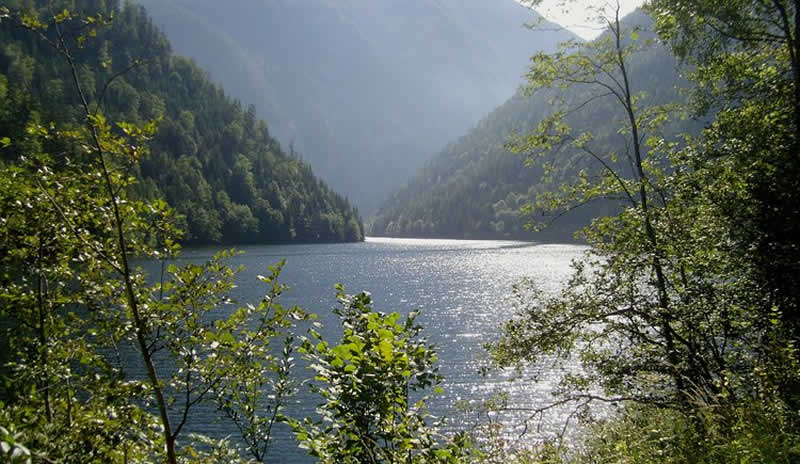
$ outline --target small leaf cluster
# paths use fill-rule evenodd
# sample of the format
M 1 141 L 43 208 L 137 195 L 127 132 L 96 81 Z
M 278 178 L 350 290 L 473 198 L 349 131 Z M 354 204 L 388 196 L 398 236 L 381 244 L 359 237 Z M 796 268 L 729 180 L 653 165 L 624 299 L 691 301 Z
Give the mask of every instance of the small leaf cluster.
M 334 344 L 327 342 L 316 329 L 311 328 L 300 349 L 316 375 L 311 389 L 323 400 L 316 410 L 321 418 L 290 422 L 301 445 L 322 462 L 362 463 L 407 462 L 455 462 L 464 450 L 456 441 L 440 443 L 436 423 L 426 410 L 427 392 L 441 393 L 441 379 L 436 366 L 437 356 L 432 346 L 420 337 L 422 327 L 415 321 L 419 313 L 413 312 L 403 319 L 398 313 L 374 312 L 370 295 L 364 292 L 347 296 L 341 286 L 337 286 L 340 307 L 335 310 L 343 327 L 341 342 Z

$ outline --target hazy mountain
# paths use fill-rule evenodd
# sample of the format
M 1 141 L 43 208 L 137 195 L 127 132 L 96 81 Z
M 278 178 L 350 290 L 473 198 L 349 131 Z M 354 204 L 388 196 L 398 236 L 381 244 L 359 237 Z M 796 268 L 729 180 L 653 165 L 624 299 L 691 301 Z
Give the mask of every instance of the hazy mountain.
M 539 191 L 555 188 L 555 184 L 545 185 L 541 180 L 542 170 L 525 166 L 524 156 L 508 152 L 504 146 L 513 130 L 519 133 L 529 130 L 551 111 L 548 100 L 553 95 L 537 94 L 531 98 L 518 93 L 492 112 L 471 130 L 448 145 L 422 168 L 407 184 L 384 202 L 368 227 L 368 234 L 395 236 L 474 238 L 530 238 L 564 240 L 571 239 L 573 231 L 597 215 L 614 207 L 612 203 L 601 203 L 573 212 L 557 221 L 544 233 L 535 234 L 524 229 L 527 219 L 520 216 L 520 209 Z M 673 102 L 679 96 L 675 89 L 681 82 L 674 56 L 663 46 L 655 44 L 629 58 L 629 69 L 634 92 L 644 90 L 650 97 L 641 104 Z M 625 147 L 616 131 L 625 117 L 613 102 L 608 99 L 594 102 L 572 116 L 574 126 L 592 130 L 596 143 L 608 149 L 621 150 Z M 594 163 L 584 157 L 571 154 L 562 157 L 557 167 L 561 180 L 582 168 L 593 169 Z M 625 18 L 625 23 L 647 27 L 651 20 L 639 11 Z M 680 129 L 697 128 L 697 122 L 680 122 Z M 579 99 L 574 91 L 566 96 L 566 100 Z
M 449 141 L 469 130 L 481 117 L 509 97 L 520 82 L 529 56 L 538 49 L 553 49 L 556 43 L 572 35 L 565 32 L 545 35 L 532 33 L 522 26 L 536 16 L 512 0 L 239 0 L 222 3 L 210 0 L 139 0 L 153 14 L 155 23 L 163 28 L 177 52 L 192 57 L 238 99 L 255 104 L 258 114 L 266 119 L 273 135 L 299 152 L 331 186 L 349 196 L 363 211 L 370 212 L 381 198 L 403 184 L 421 165 Z

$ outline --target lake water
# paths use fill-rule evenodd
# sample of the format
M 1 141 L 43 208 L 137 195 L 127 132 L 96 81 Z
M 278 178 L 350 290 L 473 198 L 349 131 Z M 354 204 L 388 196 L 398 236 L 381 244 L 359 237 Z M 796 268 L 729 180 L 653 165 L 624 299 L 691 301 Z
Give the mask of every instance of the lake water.
M 509 297 L 512 285 L 527 277 L 545 289 L 556 291 L 570 273 L 570 262 L 585 252 L 585 247 L 572 245 L 534 244 L 520 242 L 368 238 L 365 243 L 312 245 L 254 246 L 239 248 L 245 253 L 232 260 L 233 265 L 243 265 L 247 268 L 237 279 L 238 287 L 234 295 L 239 303 L 256 302 L 263 296 L 264 287 L 256 279 L 257 274 L 268 274 L 267 267 L 283 258 L 287 260 L 280 279 L 292 288 L 281 297 L 281 303 L 287 306 L 296 304 L 309 311 L 317 313 L 330 335 L 341 331 L 331 310 L 337 305 L 333 285 L 341 282 L 349 293 L 367 290 L 373 295 L 375 310 L 405 314 L 418 308 L 422 313 L 418 320 L 425 328 L 424 335 L 436 345 L 440 361 L 440 372 L 445 378 L 444 393 L 431 405 L 434 412 L 453 419 L 454 428 L 466 422 L 454 406 L 461 400 L 477 402 L 489 398 L 497 389 L 509 393 L 509 406 L 528 408 L 547 404 L 556 373 L 548 373 L 540 382 L 520 381 L 509 383 L 509 373 L 493 373 L 486 377 L 479 375 L 478 368 L 485 363 L 484 344 L 496 338 L 503 322 L 513 315 Z M 270 462 L 289 462 L 308 461 L 287 430 L 282 428 L 276 435 Z M 236 435 L 225 424 L 214 420 L 212 411 L 199 412 L 191 421 L 190 430 L 218 436 Z M 290 414 L 304 415 L 313 411 L 318 399 L 305 394 L 299 397 Z M 522 427 L 526 412 L 508 413 L 501 418 L 510 434 Z M 183 260 L 205 260 L 217 250 L 212 248 L 188 248 L 183 253 Z

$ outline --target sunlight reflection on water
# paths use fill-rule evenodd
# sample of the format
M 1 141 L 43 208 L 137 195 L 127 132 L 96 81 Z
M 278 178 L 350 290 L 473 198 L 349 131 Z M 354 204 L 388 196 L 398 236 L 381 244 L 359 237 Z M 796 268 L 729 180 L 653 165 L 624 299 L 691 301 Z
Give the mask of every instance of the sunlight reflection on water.
M 570 274 L 572 260 L 581 256 L 586 247 L 571 245 L 540 245 L 522 242 L 368 238 L 364 243 L 319 245 L 253 246 L 240 248 L 246 253 L 232 260 L 233 265 L 243 265 L 247 268 L 237 279 L 236 299 L 241 302 L 258 301 L 264 289 L 256 284 L 256 275 L 265 273 L 266 267 L 286 257 L 287 262 L 280 279 L 292 288 L 281 297 L 284 305 L 296 304 L 320 315 L 320 320 L 333 335 L 339 329 L 331 310 L 336 304 L 333 287 L 337 283 L 342 283 L 350 294 L 366 289 L 372 294 L 375 309 L 386 312 L 396 311 L 404 315 L 417 308 L 422 311 L 419 321 L 424 325 L 427 338 L 436 345 L 440 360 L 440 371 L 445 379 L 445 393 L 434 401 L 431 408 L 435 414 L 467 420 L 453 409 L 458 400 L 478 402 L 489 398 L 497 389 L 507 392 L 510 406 L 525 408 L 540 406 L 548 401 L 557 372 L 546 372 L 539 383 L 528 381 L 510 382 L 511 374 L 495 372 L 486 377 L 479 376 L 478 369 L 485 361 L 484 344 L 497 338 L 502 323 L 512 316 L 514 310 L 508 301 L 512 285 L 527 277 L 546 291 L 556 291 Z M 286 430 L 281 430 L 271 454 L 270 462 L 306 460 Z M 192 431 L 224 436 L 234 432 L 204 414 L 213 416 L 213 411 L 206 411 L 192 421 Z M 184 251 L 183 260 L 198 261 L 209 258 L 216 250 L 212 248 L 191 248 Z M 501 418 L 510 431 L 521 429 L 527 412 L 515 412 Z M 312 412 L 317 400 L 305 395 L 296 402 L 293 413 L 302 415 Z M 524 376 L 529 377 L 537 372 L 526 371 Z

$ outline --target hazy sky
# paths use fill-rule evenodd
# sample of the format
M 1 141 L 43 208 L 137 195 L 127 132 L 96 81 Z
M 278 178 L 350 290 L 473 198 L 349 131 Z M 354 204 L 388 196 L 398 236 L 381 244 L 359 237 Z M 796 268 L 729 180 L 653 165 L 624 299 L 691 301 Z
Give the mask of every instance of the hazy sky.
M 598 15 L 592 12 L 591 6 L 595 8 L 605 5 L 609 7 L 608 12 L 613 13 L 613 8 L 618 3 L 614 0 L 603 1 L 581 0 L 543 0 L 536 10 L 549 20 L 565 27 L 585 39 L 595 38 L 603 29 L 597 23 L 590 20 Z M 621 17 L 629 13 L 642 4 L 644 0 L 619 0 Z

